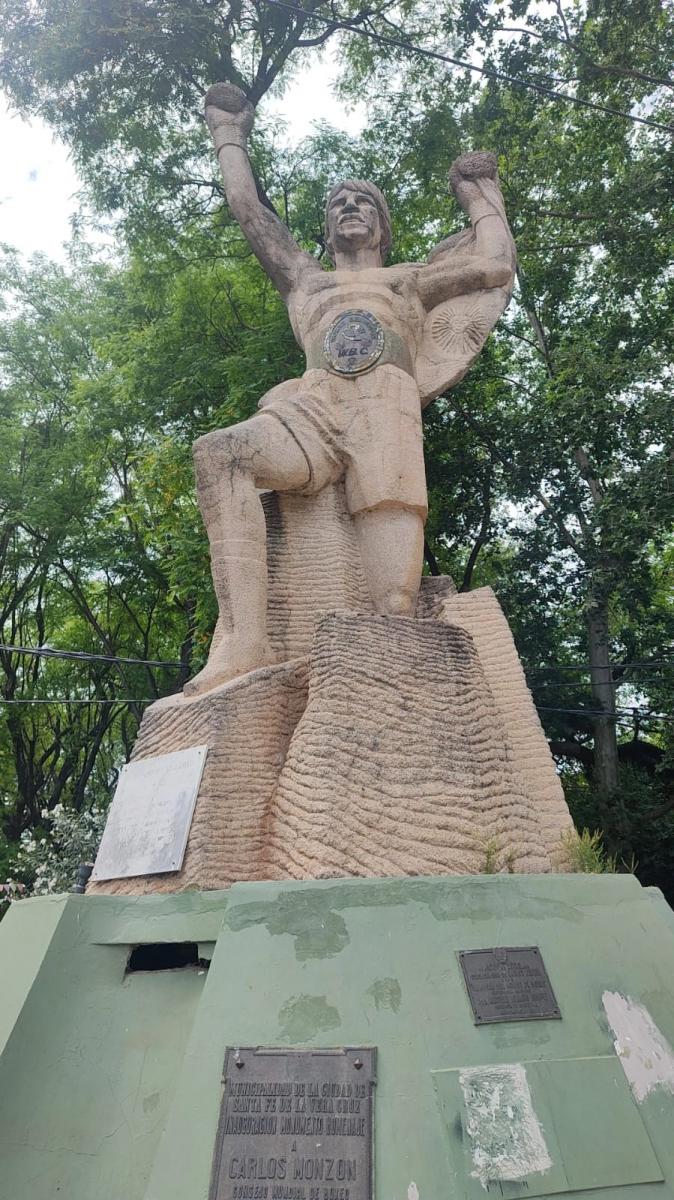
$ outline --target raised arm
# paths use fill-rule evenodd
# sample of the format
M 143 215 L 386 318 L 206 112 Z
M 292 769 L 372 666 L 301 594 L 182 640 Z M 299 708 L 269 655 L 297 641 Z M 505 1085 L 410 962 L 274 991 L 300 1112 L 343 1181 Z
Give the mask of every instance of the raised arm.
M 260 202 L 247 151 L 247 140 L 254 121 L 254 108 L 239 88 L 229 83 L 217 83 L 208 89 L 205 99 L 205 118 L 213 139 L 221 170 L 228 204 L 244 235 L 263 268 L 285 300 L 294 286 L 303 267 L 317 267 L 316 261 L 300 249 L 284 223 L 269 209 Z
M 512 286 L 515 263 L 515 247 L 508 225 L 502 196 L 498 181 L 496 156 L 488 152 L 474 152 L 461 155 L 450 169 L 449 180 L 452 191 L 470 219 L 472 228 L 439 244 L 429 257 L 429 263 L 422 273 L 421 290 L 425 306 L 430 309 L 443 300 L 477 290 Z

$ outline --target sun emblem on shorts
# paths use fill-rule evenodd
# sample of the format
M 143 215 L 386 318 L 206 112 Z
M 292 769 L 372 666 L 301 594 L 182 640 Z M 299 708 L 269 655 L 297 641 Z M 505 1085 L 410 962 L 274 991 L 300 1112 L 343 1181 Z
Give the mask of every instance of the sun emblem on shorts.
M 474 355 L 478 353 L 488 333 L 489 325 L 478 305 L 472 305 L 466 308 L 462 306 L 445 304 L 432 321 L 431 330 L 434 340 L 445 349 L 459 355 Z

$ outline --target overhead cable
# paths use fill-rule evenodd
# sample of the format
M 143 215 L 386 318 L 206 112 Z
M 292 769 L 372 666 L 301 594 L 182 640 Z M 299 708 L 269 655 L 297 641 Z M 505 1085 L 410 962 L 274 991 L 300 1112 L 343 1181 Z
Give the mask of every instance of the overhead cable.
M 143 665 L 176 669 L 182 668 L 186 665 L 178 661 L 168 660 L 147 660 L 139 658 L 113 656 L 80 651 L 57 649 L 46 647 L 28 647 L 0 643 L 0 651 L 50 658 L 59 658 L 83 661 L 89 660 L 132 665 Z M 562 663 L 549 665 L 526 667 L 525 674 L 552 673 L 557 671 L 588 672 L 592 670 L 625 670 L 659 667 L 674 667 L 674 659 L 650 659 L 611 663 L 608 667 L 594 668 L 588 663 L 576 663 L 572 664 Z M 636 682 L 629 680 L 610 680 L 606 682 L 617 685 Z
M 46 699 L 42 698 L 36 699 L 11 698 L 7 699 L 0 697 L 0 705 L 28 705 L 32 704 L 64 706 L 73 705 L 130 705 L 154 703 L 157 698 L 134 699 L 124 698 L 115 699 L 105 698 L 79 699 L 81 698 L 68 699 L 50 698 Z
M 552 712 L 579 715 L 593 719 L 602 718 L 619 722 L 633 722 L 635 718 L 641 721 L 663 721 L 669 723 L 674 722 L 674 716 L 666 714 L 660 714 L 637 710 L 622 709 L 615 712 L 583 708 L 572 708 L 535 705 L 539 712 Z M 620 715 L 624 713 L 629 715 Z
M 182 668 L 184 664 L 176 661 L 148 660 L 137 658 L 98 654 L 79 651 L 71 651 L 42 647 L 34 648 L 4 644 L 0 644 L 0 651 L 49 658 L 57 658 L 84 661 L 95 661 L 131 665 L 143 665 L 161 668 Z
M 316 20 L 339 30 L 360 35 L 380 44 L 404 50 L 409 53 L 443 62 L 521 87 L 527 88 L 557 100 L 591 109 L 670 133 L 674 132 L 674 126 L 631 114 L 611 107 L 569 95 L 544 86 L 533 81 L 511 75 L 490 67 L 479 66 L 469 61 L 417 46 L 400 38 L 378 33 L 354 24 L 347 18 L 338 18 L 307 10 L 284 0 L 261 0 L 270 7 L 284 9 L 312 20 Z
M 538 667 L 534 666 L 526 668 L 527 673 L 536 672 L 572 671 L 587 672 L 591 670 L 627 670 L 635 668 L 664 666 L 665 667 L 674 667 L 674 658 L 664 660 L 637 660 L 625 663 L 612 663 L 604 667 L 592 667 L 590 663 L 567 664 L 555 664 Z
M 616 688 L 623 688 L 628 687 L 638 691 L 653 687 L 671 687 L 670 681 L 662 676 L 651 676 L 645 677 L 641 676 L 637 679 L 612 679 L 599 681 L 598 686 L 610 686 Z M 587 689 L 598 685 L 588 681 L 574 679 L 546 680 L 540 681 L 533 679 L 527 673 L 527 678 L 531 688 L 537 691 L 547 690 L 551 691 L 558 690 L 564 690 Z
M 635 718 L 641 721 L 665 722 L 670 723 L 674 722 L 674 716 L 627 708 L 609 712 L 593 709 L 534 705 L 539 712 L 551 712 L 577 715 L 589 718 L 602 718 L 620 723 L 632 723 Z M 81 705 L 130 705 L 154 703 L 157 698 L 142 698 L 138 699 L 124 698 L 113 699 L 109 698 L 68 699 L 50 698 L 46 699 L 14 698 L 0 698 L 0 705 L 49 705 L 58 706 Z

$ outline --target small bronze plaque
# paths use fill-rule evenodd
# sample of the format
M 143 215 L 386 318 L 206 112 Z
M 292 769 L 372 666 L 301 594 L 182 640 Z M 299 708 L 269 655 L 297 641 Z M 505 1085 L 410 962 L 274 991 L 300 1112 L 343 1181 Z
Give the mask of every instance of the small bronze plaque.
M 459 958 L 473 1011 L 475 1024 L 542 1019 L 561 1019 L 561 1014 L 538 947 L 503 947 L 459 952 Z
M 372 1140 L 376 1050 L 372 1048 L 350 1048 L 305 1050 L 242 1047 L 227 1050 L 223 1076 L 224 1088 L 214 1156 L 209 1200 L 372 1200 Z
M 347 310 L 336 319 L 327 331 L 324 341 L 324 354 L 332 369 L 338 373 L 348 375 L 357 374 L 372 367 L 381 356 L 385 343 L 384 331 L 378 319 L 371 313 L 365 310 Z

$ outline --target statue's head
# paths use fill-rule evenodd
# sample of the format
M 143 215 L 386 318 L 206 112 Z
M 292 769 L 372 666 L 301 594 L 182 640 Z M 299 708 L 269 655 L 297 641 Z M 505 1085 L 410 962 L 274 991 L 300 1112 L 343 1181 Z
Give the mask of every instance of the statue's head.
M 348 179 L 335 185 L 329 193 L 326 204 L 325 226 L 326 248 L 333 262 L 337 250 L 349 251 L 358 248 L 379 248 L 382 264 L 390 252 L 392 237 L 390 215 L 387 203 L 379 188 L 367 181 Z

